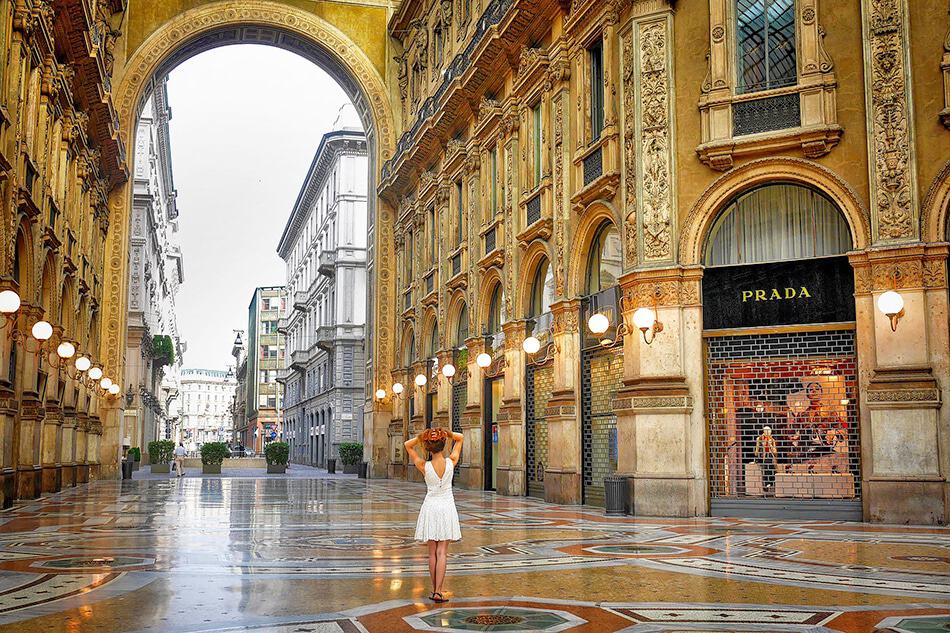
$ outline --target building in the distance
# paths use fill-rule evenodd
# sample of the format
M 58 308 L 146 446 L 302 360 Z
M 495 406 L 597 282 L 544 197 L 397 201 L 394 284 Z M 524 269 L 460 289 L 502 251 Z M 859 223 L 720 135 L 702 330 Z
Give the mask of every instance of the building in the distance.
M 175 440 L 183 442 L 189 451 L 199 450 L 205 442 L 230 442 L 232 428 L 231 409 L 236 387 L 236 382 L 233 370 L 183 369 L 181 373 L 180 418 Z
M 277 332 L 278 320 L 282 311 L 284 287 L 280 286 L 256 288 L 249 306 L 245 387 L 245 398 L 246 430 L 243 439 L 245 446 L 261 453 L 266 443 L 279 439 L 281 435 L 281 388 L 277 381 L 277 371 L 283 365 L 284 347 L 283 337 Z
M 287 264 L 287 298 L 280 328 L 286 338 L 287 353 L 280 379 L 285 385 L 285 438 L 290 445 L 292 461 L 324 466 L 327 458 L 337 458 L 340 442 L 361 441 L 364 391 L 364 332 L 366 292 L 367 198 L 367 141 L 352 105 L 342 107 L 332 131 L 323 136 L 280 241 L 277 251 Z
M 180 285 L 184 280 L 181 251 L 178 242 L 178 215 L 170 149 L 169 128 L 170 111 L 167 101 L 167 83 L 163 80 L 157 84 L 143 111 L 136 134 L 132 229 L 130 237 L 126 384 L 121 385 L 125 397 L 123 445 L 141 447 L 144 454 L 150 441 L 167 437 L 170 428 L 168 402 L 178 390 L 184 347 L 179 335 L 175 299 Z

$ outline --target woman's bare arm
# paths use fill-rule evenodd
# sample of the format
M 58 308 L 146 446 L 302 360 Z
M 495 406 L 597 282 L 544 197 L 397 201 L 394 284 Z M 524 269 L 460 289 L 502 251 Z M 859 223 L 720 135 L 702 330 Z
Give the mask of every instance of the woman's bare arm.
M 404 446 L 410 458 L 415 466 L 420 472 L 424 472 L 425 460 L 419 456 L 418 452 L 415 449 L 419 442 L 419 437 L 414 437 L 404 443 Z
M 457 463 L 461 453 L 464 437 L 462 433 L 451 432 L 451 435 L 453 442 L 452 452 L 450 458 L 455 465 Z

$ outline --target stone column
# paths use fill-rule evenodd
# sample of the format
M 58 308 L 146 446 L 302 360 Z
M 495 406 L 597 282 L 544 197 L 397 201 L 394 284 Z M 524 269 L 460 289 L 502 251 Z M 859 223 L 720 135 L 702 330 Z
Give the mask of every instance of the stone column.
M 706 514 L 705 425 L 701 407 L 693 407 L 694 401 L 702 402 L 703 386 L 701 311 L 699 300 L 699 269 L 672 268 L 633 272 L 620 278 L 623 291 L 622 310 L 628 333 L 624 339 L 624 385 L 613 402 L 618 418 L 618 472 L 630 478 L 631 506 L 634 514 L 650 516 L 692 516 Z M 633 313 L 640 307 L 655 309 L 663 331 L 647 333 L 647 340 L 654 336 L 649 345 L 633 323 Z
M 40 450 L 41 466 L 41 490 L 45 493 L 57 492 L 61 488 L 62 482 L 61 461 L 63 413 L 59 394 L 61 381 L 59 368 L 66 362 L 56 355 L 56 350 L 62 338 L 63 330 L 58 326 L 54 326 L 54 334 L 42 355 L 48 372 L 45 402 L 45 417 L 42 422 Z M 51 363 L 56 363 L 55 368 Z
M 94 481 L 101 478 L 115 478 L 111 470 L 102 468 L 102 458 L 100 451 L 104 429 L 103 424 L 98 417 L 90 419 L 90 425 L 87 437 L 87 459 L 89 466 L 89 480 Z M 110 406 L 104 413 L 117 416 L 119 408 Z
M 79 484 L 88 482 L 89 469 L 87 459 L 87 437 L 89 425 L 89 416 L 84 410 L 77 413 L 77 420 L 75 432 L 75 443 L 74 452 L 76 463 L 76 483 Z
M 75 440 L 76 428 L 76 412 L 75 379 L 67 378 L 62 405 L 63 420 L 61 457 L 62 469 L 62 487 L 70 487 L 76 484 Z
M 15 433 L 16 449 L 16 497 L 23 499 L 35 498 L 41 495 L 40 432 L 45 412 L 43 404 L 39 398 L 37 381 L 40 350 L 40 343 L 30 335 L 32 325 L 44 317 L 42 308 L 26 305 L 21 305 L 19 324 L 21 339 L 18 351 L 18 376 L 20 399 L 18 427 Z
M 400 382 L 404 388 L 403 393 L 397 396 L 393 394 L 393 409 L 392 418 L 387 428 L 387 433 L 389 450 L 387 474 L 390 479 L 407 479 L 407 458 L 403 444 L 408 438 L 408 398 L 412 388 L 412 384 L 407 371 L 394 371 L 392 375 L 393 382 Z
M 545 498 L 548 502 L 563 504 L 576 504 L 582 501 L 581 445 L 581 434 L 579 398 L 579 378 L 580 356 L 579 320 L 580 300 L 562 300 L 551 305 L 553 319 L 551 331 L 555 346 L 554 363 L 554 386 L 545 412 L 548 428 L 548 447 L 557 447 L 557 450 L 549 450 L 547 467 L 545 471 Z
M 950 520 L 950 484 L 950 413 L 942 403 L 950 394 L 950 343 L 947 330 L 948 308 L 946 269 L 948 246 L 944 243 L 925 246 L 920 244 L 868 251 L 850 256 L 855 274 L 858 357 L 861 377 L 861 442 L 864 514 L 866 520 L 890 523 L 945 524 Z M 904 299 L 904 310 L 893 332 L 889 318 L 877 307 L 878 296 L 889 290 L 897 290 Z
M 481 406 L 484 386 L 483 374 L 476 361 L 477 356 L 485 351 L 484 339 L 480 337 L 469 337 L 465 342 L 468 352 L 468 363 L 466 368 L 458 370 L 469 372 L 467 387 L 467 404 L 462 416 L 461 423 L 464 442 L 461 464 L 463 468 L 459 484 L 464 488 L 476 490 L 484 489 L 484 427 L 483 414 Z
M 415 384 L 414 377 L 419 374 L 428 375 L 428 362 L 420 361 L 413 364 L 406 387 L 406 393 L 414 394 L 414 414 L 409 418 L 408 429 L 408 437 L 413 437 L 425 430 L 425 400 L 428 384 L 421 387 Z M 411 464 L 407 464 L 407 480 L 412 481 L 423 481 L 423 475 L 415 468 Z M 419 453 L 424 454 L 421 448 L 418 448 Z
M 503 325 L 505 336 L 505 368 L 503 397 L 498 416 L 499 446 L 499 463 L 497 467 L 497 492 L 504 495 L 521 496 L 526 495 L 525 468 L 525 444 L 523 398 L 524 384 L 525 355 L 522 344 L 526 336 L 526 321 L 511 321 Z

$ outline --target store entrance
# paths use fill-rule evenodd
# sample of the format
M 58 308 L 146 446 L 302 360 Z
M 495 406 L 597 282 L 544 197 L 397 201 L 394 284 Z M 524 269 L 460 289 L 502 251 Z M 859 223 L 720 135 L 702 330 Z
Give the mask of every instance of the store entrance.
M 483 442 L 484 450 L 485 477 L 484 486 L 485 490 L 496 490 L 497 486 L 498 442 L 498 419 L 503 391 L 503 376 L 485 379 L 484 434 Z

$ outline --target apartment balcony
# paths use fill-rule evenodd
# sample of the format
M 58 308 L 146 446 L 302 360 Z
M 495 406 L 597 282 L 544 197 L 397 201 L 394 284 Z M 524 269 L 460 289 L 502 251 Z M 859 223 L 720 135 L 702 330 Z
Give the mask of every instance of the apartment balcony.
M 283 368 L 278 370 L 276 381 L 285 386 L 292 377 L 294 370 L 290 368 Z
M 297 371 L 305 372 L 309 357 L 307 350 L 294 350 L 291 354 L 291 360 L 290 369 Z
M 294 309 L 304 313 L 309 310 L 308 301 L 308 293 L 304 291 L 298 291 L 293 294 L 293 303 Z
M 332 352 L 336 335 L 336 326 L 328 325 L 318 327 L 317 333 L 316 344 L 319 348 L 328 352 Z
M 318 273 L 327 277 L 333 277 L 335 273 L 335 268 L 337 260 L 337 255 L 335 251 L 324 251 L 320 253 L 318 265 Z

